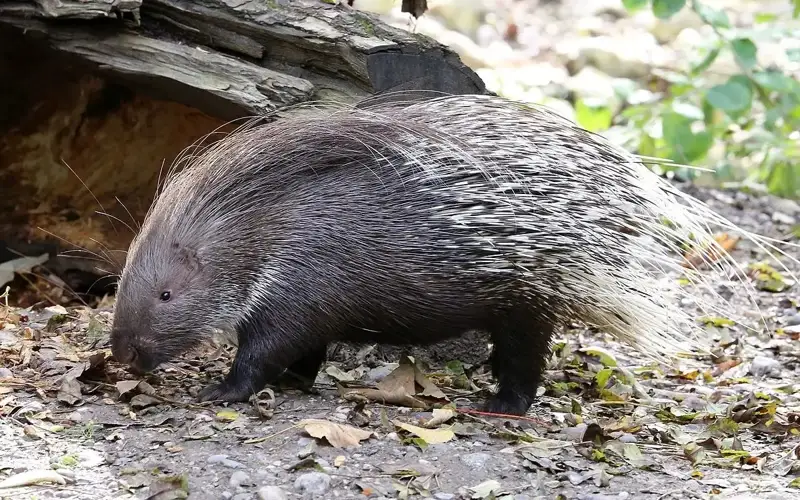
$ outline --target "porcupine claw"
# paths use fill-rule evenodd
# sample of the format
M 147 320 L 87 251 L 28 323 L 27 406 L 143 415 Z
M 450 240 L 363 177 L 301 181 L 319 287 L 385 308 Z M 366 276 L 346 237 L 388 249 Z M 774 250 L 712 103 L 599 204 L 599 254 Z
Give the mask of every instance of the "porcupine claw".
M 202 402 L 212 401 L 235 402 L 242 402 L 247 401 L 252 394 L 252 391 L 247 390 L 237 387 L 232 387 L 224 381 L 223 383 L 209 385 L 200 391 L 197 396 L 197 399 Z

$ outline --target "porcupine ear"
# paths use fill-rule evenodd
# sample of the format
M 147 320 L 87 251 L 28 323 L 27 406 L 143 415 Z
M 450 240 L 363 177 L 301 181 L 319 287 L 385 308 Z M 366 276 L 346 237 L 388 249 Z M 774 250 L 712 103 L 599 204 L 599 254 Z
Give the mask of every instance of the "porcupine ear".
M 201 263 L 197 251 L 192 248 L 180 245 L 180 244 L 176 242 L 171 245 L 177 249 L 180 262 L 192 271 L 199 271 L 201 267 Z

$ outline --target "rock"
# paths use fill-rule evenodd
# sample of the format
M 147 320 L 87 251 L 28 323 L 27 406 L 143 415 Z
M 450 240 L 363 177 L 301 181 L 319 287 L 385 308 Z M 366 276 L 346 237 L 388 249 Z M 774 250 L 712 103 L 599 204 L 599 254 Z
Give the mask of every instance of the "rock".
M 768 376 L 779 377 L 781 370 L 781 363 L 775 359 L 762 356 L 756 356 L 752 361 L 750 367 L 750 373 L 757 377 Z
M 378 382 L 383 379 L 396 368 L 397 364 L 387 364 L 370 369 L 365 375 L 365 380 L 371 382 Z
M 464 464 L 473 469 L 483 469 L 488 461 L 491 457 L 491 455 L 487 453 L 472 453 L 468 454 L 462 455 L 461 454 L 460 459 Z
M 308 493 L 314 495 L 321 495 L 327 492 L 330 487 L 331 480 L 331 476 L 327 474 L 319 472 L 309 472 L 301 475 L 295 480 L 294 487 L 297 490 L 302 494 Z
M 221 455 L 212 455 L 207 458 L 208 463 L 221 463 L 222 461 L 227 459 L 227 455 L 219 454 Z
M 7 368 L 3 367 L 1 368 L 0 369 L 0 379 L 13 377 L 13 374 L 11 370 Z
M 787 325 L 790 326 L 795 326 L 800 325 L 800 314 L 795 313 L 790 316 L 787 320 Z
M 232 488 L 236 488 L 240 486 L 249 485 L 253 484 L 249 475 L 245 471 L 238 470 L 232 474 L 229 483 Z
M 659 19 L 653 14 L 651 9 L 644 9 L 636 15 L 648 26 L 650 33 L 655 37 L 658 42 L 662 44 L 670 42 L 676 39 L 681 32 L 688 29 L 699 30 L 704 27 L 704 22 L 690 9 L 684 8 L 675 15 L 666 20 Z
M 260 500 L 286 500 L 288 499 L 287 495 L 280 487 L 276 486 L 265 486 L 260 488 L 257 492 L 257 498 Z
M 707 407 L 707 403 L 700 398 L 696 397 L 697 396 L 690 395 L 683 400 L 682 405 L 687 408 L 694 411 L 702 411 Z
M 440 492 L 433 495 L 436 500 L 451 500 L 455 498 L 455 494 L 449 493 Z
M 787 199 L 776 198 L 771 200 L 771 204 L 774 208 L 774 210 L 793 216 L 797 215 L 800 211 L 800 204 L 799 204 L 793 200 Z
M 791 225 L 795 224 L 796 221 L 794 217 L 778 211 L 774 211 L 772 215 L 772 220 L 777 223 L 782 224 Z
M 575 93 L 579 99 L 589 99 L 602 101 L 606 105 L 615 113 L 621 105 L 621 101 L 615 92 L 611 77 L 596 68 L 590 66 L 582 69 L 575 75 L 568 79 L 566 83 L 566 88 Z
M 79 452 L 77 456 L 80 466 L 84 468 L 94 468 L 104 463 L 105 459 L 102 454 L 94 450 L 87 449 Z

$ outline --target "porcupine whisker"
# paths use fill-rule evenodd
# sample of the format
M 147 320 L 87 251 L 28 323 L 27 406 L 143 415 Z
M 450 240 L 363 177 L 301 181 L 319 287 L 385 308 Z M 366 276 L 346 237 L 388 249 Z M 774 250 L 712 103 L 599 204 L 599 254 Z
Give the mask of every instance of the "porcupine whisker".
M 115 199 L 123 208 L 132 221 L 133 225 L 137 229 L 130 231 L 134 234 L 136 234 L 140 228 L 139 224 L 125 204 L 120 200 L 118 196 L 115 196 Z
M 98 199 L 91 190 L 86 184 L 83 180 L 66 161 L 62 157 L 61 161 L 80 182 L 102 210 L 105 211 L 105 209 Z M 114 227 L 113 221 L 109 220 L 115 232 L 117 231 L 115 225 Z
M 63 242 L 78 248 L 75 250 L 70 250 L 74 252 L 79 251 L 83 251 L 90 255 L 94 256 L 101 261 L 111 265 L 114 264 L 109 259 L 99 254 L 79 245 L 72 242 L 49 231 L 41 227 L 37 226 L 37 229 L 53 237 L 58 239 Z
M 53 281 L 44 275 L 37 273 L 31 270 L 25 272 L 25 274 L 29 274 L 35 277 L 45 281 L 54 286 L 63 292 L 65 291 L 77 298 L 84 306 L 89 307 L 84 300 L 80 297 L 81 296 L 65 283 L 60 284 Z M 26 257 L 26 255 L 20 252 L 10 248 L 8 248 L 9 251 L 16 254 L 21 257 Z M 42 264 L 36 267 L 41 267 L 49 272 L 53 273 L 46 265 Z M 32 282 L 26 279 L 28 284 L 32 285 Z M 48 298 L 56 306 L 55 302 Z

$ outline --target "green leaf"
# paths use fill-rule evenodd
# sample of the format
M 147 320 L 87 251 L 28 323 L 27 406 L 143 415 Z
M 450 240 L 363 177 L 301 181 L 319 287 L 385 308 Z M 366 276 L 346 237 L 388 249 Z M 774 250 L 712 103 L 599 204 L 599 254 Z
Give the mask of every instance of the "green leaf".
M 717 28 L 730 28 L 730 21 L 725 10 L 719 10 L 697 2 L 694 5 L 697 13 L 703 21 Z
M 794 82 L 792 78 L 777 70 L 770 70 L 753 73 L 753 78 L 758 84 L 768 90 L 780 92 L 784 93 L 788 93 L 792 91 L 794 87 Z
M 770 193 L 778 196 L 790 198 L 796 197 L 800 189 L 800 174 L 797 167 L 791 164 L 781 162 L 777 162 L 771 165 L 767 177 L 766 186 Z M 761 272 L 757 277 L 757 281 L 759 289 L 774 292 L 781 292 L 788 287 L 779 272 L 773 270 L 773 272 Z
M 731 42 L 735 57 L 739 65 L 746 69 L 749 69 L 755 66 L 757 62 L 757 47 L 751 39 L 747 38 L 738 38 Z
M 715 108 L 730 113 L 740 112 L 748 109 L 752 101 L 752 92 L 749 87 L 735 80 L 729 80 L 727 83 L 716 85 L 709 89 L 706 95 L 706 100 Z
M 777 15 L 772 13 L 757 13 L 754 17 L 755 23 L 760 24 L 771 22 L 777 19 Z
M 696 75 L 706 70 L 716 60 L 719 55 L 721 50 L 720 47 L 715 47 L 695 66 L 691 70 L 692 75 Z
M 579 100 L 576 104 L 575 110 L 577 122 L 584 128 L 592 132 L 597 132 L 606 130 L 610 127 L 612 119 L 612 111 L 607 105 L 594 103 L 588 100 Z
M 647 5 L 649 0 L 622 0 L 623 5 L 627 11 L 632 13 L 637 11 Z
M 679 12 L 686 4 L 686 0 L 653 0 L 652 8 L 655 16 L 663 20 L 667 20 Z
M 713 137 L 709 132 L 705 131 L 694 133 L 690 127 L 695 120 L 690 119 L 676 112 L 672 111 L 665 114 L 662 118 L 662 129 L 664 139 L 670 151 L 669 157 L 674 161 L 684 163 L 691 163 L 704 156 L 712 146 L 713 142 Z
M 691 103 L 682 101 L 674 101 L 671 107 L 674 112 L 682 116 L 692 120 L 703 120 L 705 117 L 702 109 Z

